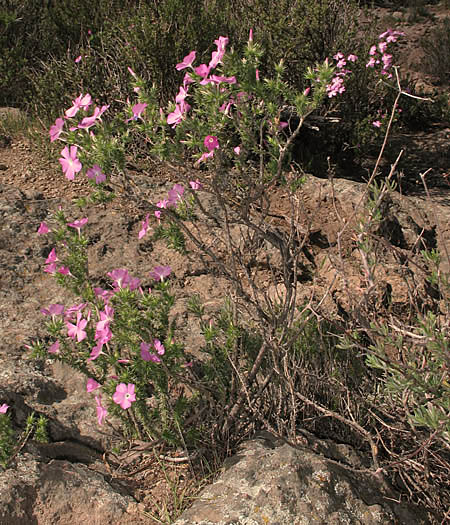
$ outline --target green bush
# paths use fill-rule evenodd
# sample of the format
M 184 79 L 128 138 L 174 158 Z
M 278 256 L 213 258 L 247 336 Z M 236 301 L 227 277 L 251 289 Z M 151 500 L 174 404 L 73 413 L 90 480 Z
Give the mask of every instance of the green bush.
M 115 98 L 122 100 L 127 96 L 128 66 L 136 70 L 145 81 L 156 84 L 163 101 L 173 94 L 179 76 L 173 67 L 179 59 L 194 48 L 200 54 L 210 52 L 211 42 L 220 34 L 227 34 L 237 50 L 244 46 L 251 27 L 258 39 L 268 51 L 261 68 L 263 73 L 283 59 L 288 70 L 287 79 L 292 84 L 301 83 L 305 67 L 323 59 L 338 49 L 353 47 L 356 22 L 356 1 L 337 2 L 333 0 L 302 1 L 282 0 L 281 4 L 272 0 L 234 0 L 224 5 L 217 1 L 188 3 L 184 0 L 164 0 L 159 3 L 130 1 L 123 3 L 100 1 L 93 16 L 91 6 L 86 0 L 77 3 L 76 8 L 65 0 L 57 3 L 48 2 L 44 7 L 37 1 L 12 5 L 5 2 L 0 11 L 6 25 L 0 37 L 0 49 L 3 59 L 0 63 L 0 76 L 3 80 L 1 105 L 26 105 L 43 116 L 53 115 L 58 105 L 65 98 L 78 95 L 81 90 L 88 90 L 101 100 Z M 79 54 L 83 58 L 77 65 L 74 60 Z M 16 42 L 16 46 L 10 47 L 10 41 Z
M 68 0 L 48 1 L 36 0 L 0 0 L 0 105 L 21 106 L 35 98 L 28 80 L 29 72 L 41 61 L 46 61 L 52 58 L 62 58 L 68 48 L 74 48 L 84 41 L 88 30 L 95 32 L 102 28 L 106 20 L 116 18 L 118 13 L 126 10 L 136 3 L 136 0 L 117 1 L 99 0 L 96 4 L 96 9 L 92 10 L 92 3 L 87 0 L 81 0 L 75 3 Z

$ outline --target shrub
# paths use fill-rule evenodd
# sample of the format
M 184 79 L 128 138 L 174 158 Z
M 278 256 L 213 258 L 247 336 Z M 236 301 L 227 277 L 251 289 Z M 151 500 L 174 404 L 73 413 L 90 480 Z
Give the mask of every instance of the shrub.
M 41 0 L 20 0 L 16 1 L 2 0 L 0 4 L 0 19 L 2 26 L 0 33 L 0 105 L 23 107 L 25 98 L 30 104 L 35 96 L 30 87 L 28 75 L 38 62 L 63 56 L 67 49 L 76 47 L 83 41 L 88 30 L 95 32 L 101 29 L 108 18 L 114 19 L 120 11 L 127 10 L 131 5 L 136 4 L 136 0 L 127 0 L 123 2 L 102 0 L 96 3 L 96 9 L 92 10 L 92 3 L 86 0 L 81 0 L 75 3 L 68 0 L 42 2 Z
M 436 77 L 442 85 L 447 85 L 450 81 L 450 57 L 449 53 L 450 45 L 450 17 L 446 17 L 440 22 L 438 26 L 433 29 L 429 35 L 423 38 L 422 43 L 422 47 L 424 54 L 424 63 L 427 72 Z

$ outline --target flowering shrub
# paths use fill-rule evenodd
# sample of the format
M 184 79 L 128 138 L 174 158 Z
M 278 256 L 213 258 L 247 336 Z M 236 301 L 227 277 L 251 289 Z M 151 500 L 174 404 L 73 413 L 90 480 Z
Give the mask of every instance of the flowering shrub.
M 253 41 L 252 31 L 243 57 L 228 49 L 228 38 L 219 36 L 209 60 L 202 63 L 192 50 L 175 67 L 184 77 L 176 95 L 165 109 L 160 107 L 156 87 L 148 88 L 131 67 L 128 71 L 133 80 L 133 100 L 127 102 L 126 110 L 111 118 L 109 106 L 96 107 L 89 115 L 92 97 L 82 92 L 50 129 L 50 140 L 66 142 L 59 158 L 64 175 L 70 180 L 86 174 L 93 189 L 93 202 L 113 197 L 111 188 L 127 177 L 124 153 L 136 134 L 143 138 L 151 154 L 175 167 L 180 179 L 159 202 L 150 205 L 137 235 L 141 240 L 154 228 L 154 237 L 165 237 L 173 248 L 186 251 L 189 242 L 234 285 L 234 290 L 252 317 L 252 332 L 243 330 L 235 316 L 223 316 L 217 323 L 205 321 L 202 307 L 191 300 L 190 308 L 198 315 L 205 340 L 204 352 L 212 358 L 201 366 L 200 376 L 190 375 L 188 358 L 169 327 L 168 314 L 174 299 L 169 293 L 170 266 L 156 266 L 149 276 L 156 282 L 149 292 L 123 268 L 113 269 L 107 275 L 112 281 L 112 290 L 98 289 L 90 282 L 86 254 L 87 239 L 80 233 L 89 219 L 83 218 L 68 222 L 61 210 L 55 217 L 60 227 L 50 229 L 57 243 L 45 262 L 45 270 L 80 296 L 80 303 L 71 306 L 51 305 L 42 312 L 52 318 L 47 324 L 52 344 L 34 343 L 34 354 L 62 359 L 87 375 L 86 391 L 94 396 L 99 425 L 112 416 L 120 417 L 126 435 L 186 444 L 183 425 L 208 410 L 212 423 L 211 436 L 228 435 L 252 418 L 271 429 L 273 399 L 277 398 L 277 428 L 292 434 L 305 405 L 352 428 L 370 444 L 374 468 L 380 472 L 376 440 L 380 436 L 368 395 L 353 402 L 348 386 L 332 393 L 337 384 L 335 372 L 315 398 L 301 379 L 308 357 L 299 340 L 312 325 L 316 331 L 318 325 L 304 319 L 308 306 L 300 312 L 296 299 L 296 287 L 302 275 L 300 257 L 308 235 L 296 223 L 295 191 L 302 179 L 291 160 L 291 149 L 306 120 L 324 104 L 344 94 L 355 73 L 351 71 L 360 59 L 356 55 L 339 53 L 305 72 L 306 89 L 294 90 L 284 81 L 284 63 L 277 64 L 273 78 L 260 72 L 261 48 Z M 377 72 L 383 81 L 394 82 L 392 59 L 387 48 L 400 34 L 388 30 L 371 50 L 364 69 Z M 393 371 L 406 375 L 390 365 L 377 349 L 358 346 L 361 354 L 374 350 L 365 364 L 353 354 L 347 356 L 358 373 L 348 384 L 362 384 L 366 364 L 390 374 L 385 383 L 405 386 Z M 292 217 L 286 232 L 271 225 L 269 210 L 270 191 L 283 184 L 292 206 Z M 447 438 L 446 422 L 440 413 L 422 412 L 424 393 L 407 420 L 434 432 L 430 439 Z M 368 218 L 355 236 L 369 282 L 371 258 L 370 235 L 381 203 L 368 203 Z M 256 280 L 255 259 L 262 257 L 284 290 L 272 298 Z M 352 407 L 359 401 L 367 411 L 364 421 L 371 430 L 336 412 L 342 392 Z M 370 121 L 370 131 L 392 127 L 400 88 L 390 119 L 375 114 Z M 369 338 L 376 330 L 367 323 L 360 325 L 362 308 L 358 297 L 355 333 L 362 331 Z M 204 193 L 214 200 L 218 211 L 212 214 L 204 205 Z M 212 242 L 201 231 L 216 228 L 218 232 Z M 381 392 L 375 379 L 364 393 Z M 181 384 L 188 382 L 192 396 L 186 400 Z M 372 185 L 378 165 L 370 178 L 370 194 L 377 194 L 377 187 Z M 230 231 L 237 224 L 241 235 L 238 243 Z M 39 233 L 50 233 L 48 224 L 40 224 Z M 368 300 L 372 289 L 368 285 L 364 298 Z M 322 406 L 324 398 L 329 400 L 329 408 Z M 443 403 L 432 408 L 442 412 Z M 418 386 L 406 383 L 411 392 Z M 279 259 L 271 263 L 274 252 Z
M 124 425 L 125 434 L 153 437 L 165 434 L 166 440 L 174 439 L 174 430 L 170 424 L 163 424 L 160 417 L 162 410 L 166 411 L 179 421 L 183 421 L 182 398 L 179 398 L 176 410 L 171 406 L 171 394 L 174 387 L 174 377 L 185 370 L 186 359 L 182 347 L 173 341 L 168 318 L 174 299 L 169 291 L 171 268 L 158 266 L 150 273 L 153 283 L 152 288 L 143 288 L 140 279 L 130 276 L 125 268 L 114 269 L 107 274 L 112 284 L 110 289 L 104 289 L 93 285 L 89 276 L 86 249 L 89 240 L 80 232 L 88 221 L 87 217 L 69 223 L 61 210 L 55 216 L 55 227 L 51 229 L 47 223 L 41 223 L 37 233 L 44 235 L 52 234 L 58 248 L 53 248 L 46 260 L 44 271 L 53 274 L 60 284 L 70 289 L 81 298 L 81 302 L 67 307 L 60 304 L 52 304 L 40 311 L 49 319 L 45 324 L 52 341 L 47 345 L 36 341 L 32 346 L 33 355 L 43 357 L 50 357 L 63 361 L 87 375 L 86 391 L 95 394 L 98 424 L 102 424 L 109 414 L 119 417 Z M 145 402 L 152 394 L 158 398 L 159 405 L 151 410 Z M 132 419 L 127 415 L 126 410 L 133 413 Z
M 283 80 L 283 63 L 277 65 L 275 79 L 261 79 L 258 69 L 261 50 L 251 35 L 242 60 L 234 53 L 227 53 L 228 37 L 219 37 L 209 63 L 196 64 L 196 52 L 192 51 L 175 67 L 179 71 L 186 70 L 178 94 L 165 113 L 158 107 L 156 89 L 148 90 L 130 67 L 138 102 L 129 104 L 127 115 L 119 114 L 111 125 L 103 122 L 109 106 L 91 108 L 92 96 L 81 93 L 50 129 L 50 141 L 66 141 L 59 160 L 66 179 L 73 180 L 84 172 L 94 190 L 93 201 L 108 199 L 114 174 L 124 170 L 124 151 L 133 131 L 145 135 L 152 154 L 197 168 L 197 177 L 187 185 L 175 184 L 166 197 L 153 206 L 154 217 L 157 222 L 156 234 L 167 237 L 173 247 L 184 249 L 184 240 L 180 224 L 195 217 L 196 193 L 205 189 L 229 193 L 232 198 L 254 191 L 256 183 L 272 184 L 281 182 L 282 173 L 289 169 L 288 152 L 305 119 L 327 97 L 334 97 L 345 90 L 344 78 L 351 72 L 344 68 L 345 58 L 340 54 L 337 70 L 326 61 L 323 65 L 308 70 L 305 76 L 311 85 L 301 93 L 291 90 Z M 149 276 L 156 282 L 151 290 L 144 290 L 139 279 L 130 276 L 125 269 L 115 269 L 107 274 L 113 283 L 111 291 L 95 287 L 90 281 L 86 251 L 88 241 L 81 231 L 88 221 L 87 217 L 68 222 L 61 210 L 54 216 L 58 227 L 51 228 L 44 222 L 39 227 L 38 234 L 53 234 L 56 245 L 46 258 L 44 271 L 55 276 L 60 284 L 69 288 L 80 297 L 81 302 L 68 307 L 54 303 L 41 312 L 50 318 L 46 325 L 52 340 L 48 347 L 38 342 L 33 345 L 34 355 L 49 356 L 61 360 L 82 371 L 88 377 L 87 392 L 94 392 L 99 425 L 111 414 L 120 417 L 128 434 L 175 439 L 175 420 L 179 426 L 188 404 L 181 395 L 173 406 L 173 394 L 187 364 L 182 347 L 173 341 L 167 317 L 174 300 L 169 291 L 170 266 L 157 266 Z M 147 214 L 138 233 L 139 238 L 144 237 L 149 229 L 151 214 Z M 224 174 L 227 167 L 237 172 L 237 180 L 225 181 Z M 155 408 L 149 409 L 148 400 L 153 396 L 158 400 Z M 215 173 L 212 182 L 204 175 L 210 170 Z M 347 59 L 353 63 L 358 58 L 351 54 Z

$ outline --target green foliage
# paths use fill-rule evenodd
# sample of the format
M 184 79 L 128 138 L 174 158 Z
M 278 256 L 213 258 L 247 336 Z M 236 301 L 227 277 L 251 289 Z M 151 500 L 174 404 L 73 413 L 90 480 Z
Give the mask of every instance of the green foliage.
M 10 414 L 6 413 L 7 414 L 0 414 L 0 465 L 4 468 L 6 468 L 13 451 L 16 442 L 12 425 L 11 418 Z
M 66 0 L 55 4 L 50 2 L 42 8 L 41 2 L 34 1 L 17 5 L 14 9 L 7 5 L 3 8 L 3 17 L 8 20 L 0 44 L 0 52 L 4 50 L 0 78 L 4 78 L 3 105 L 23 105 L 25 96 L 28 107 L 45 117 L 56 116 L 64 99 L 70 104 L 70 98 L 88 90 L 101 104 L 106 100 L 126 100 L 129 75 L 126 67 L 132 67 L 148 84 L 157 86 L 161 104 L 165 103 L 175 91 L 179 79 L 174 66 L 180 58 L 195 48 L 200 57 L 210 52 L 211 43 L 218 34 L 228 35 L 237 50 L 244 48 L 250 27 L 254 29 L 254 34 L 268 51 L 261 68 L 264 74 L 283 59 L 287 66 L 288 80 L 293 85 L 303 82 L 303 72 L 305 67 L 323 59 L 338 49 L 352 47 L 356 25 L 356 1 L 347 0 L 343 3 L 334 0 L 306 1 L 283 0 L 282 5 L 272 0 L 217 2 L 198 2 L 186 4 L 186 0 L 166 0 L 156 3 L 131 1 L 118 3 L 104 0 L 97 3 L 94 15 L 90 3 L 84 0 L 76 5 Z M 73 61 L 80 54 L 82 60 L 77 64 Z
M 108 18 L 116 18 L 118 12 L 123 11 L 136 4 L 136 0 L 122 1 L 99 0 L 96 4 L 96 9 L 92 10 L 92 3 L 85 0 L 75 3 L 68 0 L 49 1 L 33 0 L 20 0 L 14 1 L 0 0 L 0 105 L 22 106 L 26 96 L 30 105 L 35 95 L 30 89 L 28 75 L 41 61 L 46 62 L 52 57 L 61 58 L 65 54 L 67 49 L 76 49 L 86 38 L 88 29 L 95 33 L 101 29 Z
M 434 432 L 450 445 L 450 385 L 448 381 L 447 365 L 450 348 L 448 334 L 445 327 L 440 326 L 438 320 L 431 312 L 418 319 L 413 329 L 415 338 L 411 339 L 404 335 L 395 335 L 387 329 L 382 334 L 382 342 L 375 346 L 371 347 L 372 352 L 367 359 L 368 366 L 384 371 L 384 395 L 387 403 L 396 405 L 397 411 L 401 407 L 405 410 L 407 418 L 411 425 L 421 428 L 426 428 L 430 433 Z M 401 362 L 394 362 L 385 351 L 388 343 L 392 344 L 403 357 Z
M 0 414 L 0 466 L 6 469 L 9 465 L 15 456 L 17 456 L 30 438 L 40 443 L 48 443 L 47 426 L 47 418 L 41 414 L 37 420 L 34 412 L 27 416 L 25 428 L 19 436 L 14 430 L 10 413 Z

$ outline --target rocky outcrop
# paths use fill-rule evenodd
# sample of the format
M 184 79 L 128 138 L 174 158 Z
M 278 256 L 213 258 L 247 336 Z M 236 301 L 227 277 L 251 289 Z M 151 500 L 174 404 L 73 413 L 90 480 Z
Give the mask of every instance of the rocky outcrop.
M 321 441 L 309 435 L 305 445 L 294 447 L 263 431 L 253 439 L 243 444 L 238 453 L 226 463 L 222 473 L 214 483 L 206 488 L 192 506 L 173 525 L 334 525 L 423 524 L 428 523 L 426 515 L 418 509 L 395 503 L 396 496 L 382 481 L 366 471 L 361 461 L 350 447 Z

